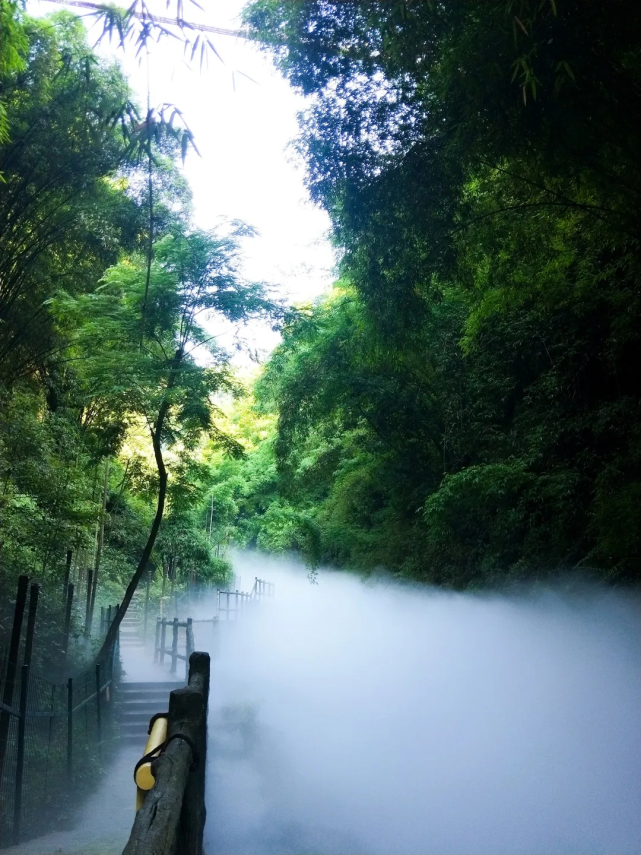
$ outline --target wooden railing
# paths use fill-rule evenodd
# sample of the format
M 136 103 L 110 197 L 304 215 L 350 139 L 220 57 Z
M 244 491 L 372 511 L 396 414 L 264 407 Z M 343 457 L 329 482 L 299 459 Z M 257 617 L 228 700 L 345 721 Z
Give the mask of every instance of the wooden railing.
M 218 590 L 217 595 L 217 619 L 224 621 L 237 620 L 241 614 L 249 605 L 266 597 L 275 597 L 275 584 L 255 577 L 254 586 L 249 593 L 242 592 L 238 590 L 233 591 L 225 590 Z
M 210 672 L 210 659 L 207 653 L 195 652 L 190 655 L 188 686 L 170 692 L 167 731 L 167 739 L 160 747 L 160 754 L 151 761 L 154 783 L 137 813 L 128 843 L 123 851 L 123 855 L 202 855 L 203 837 L 206 813 L 205 804 L 205 775 L 207 732 L 207 713 Z
M 252 591 L 250 595 L 252 599 L 261 599 L 266 596 L 271 597 L 275 597 L 275 584 L 258 578 L 256 577 Z
M 238 591 L 227 591 L 219 590 L 217 593 L 217 615 L 219 620 L 237 620 L 244 609 L 251 600 L 251 594 Z
M 154 661 L 163 664 L 166 655 L 171 658 L 171 673 L 177 673 L 177 661 L 181 660 L 185 662 L 187 676 L 190 655 L 194 652 L 194 641 L 192 619 L 188 618 L 182 622 L 176 617 L 172 620 L 158 617 L 156 625 Z M 179 652 L 180 640 L 179 629 L 185 629 L 184 642 L 184 653 Z M 167 646 L 167 627 L 171 627 L 171 647 Z

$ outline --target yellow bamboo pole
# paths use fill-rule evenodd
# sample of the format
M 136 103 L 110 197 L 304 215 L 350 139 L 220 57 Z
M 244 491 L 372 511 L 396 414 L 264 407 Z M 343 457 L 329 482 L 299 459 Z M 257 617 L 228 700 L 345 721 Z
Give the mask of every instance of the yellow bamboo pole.
M 152 771 L 152 761 L 148 761 L 143 764 L 137 769 L 135 778 L 137 787 L 136 810 L 140 808 L 144 802 L 145 794 L 155 785 L 155 778 Z M 167 716 L 159 716 L 155 721 L 151 729 L 145 748 L 143 756 L 150 753 L 156 749 L 166 740 L 167 734 Z

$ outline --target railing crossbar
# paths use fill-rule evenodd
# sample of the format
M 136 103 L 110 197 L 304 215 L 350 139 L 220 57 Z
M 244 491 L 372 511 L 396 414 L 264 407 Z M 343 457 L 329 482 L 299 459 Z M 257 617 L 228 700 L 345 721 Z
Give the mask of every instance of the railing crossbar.
M 25 715 L 26 719 L 41 718 L 68 718 L 68 711 L 58 713 L 43 711 L 27 711 Z M 77 705 L 72 708 L 71 712 L 73 713 L 82 708 L 88 703 L 97 697 L 99 691 L 94 691 L 91 695 L 84 699 Z M 0 709 L 17 718 L 21 717 L 20 711 L 14 707 L 12 707 L 0 702 Z M 100 693 L 104 692 L 106 688 L 110 687 L 113 683 L 113 679 L 109 679 L 100 689 Z

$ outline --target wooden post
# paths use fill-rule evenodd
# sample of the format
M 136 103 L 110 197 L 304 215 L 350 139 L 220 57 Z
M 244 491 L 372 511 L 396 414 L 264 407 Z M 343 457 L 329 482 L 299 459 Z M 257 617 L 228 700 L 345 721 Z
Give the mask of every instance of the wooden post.
M 65 572 L 63 586 L 63 603 L 67 604 L 66 603 L 66 599 L 68 592 L 68 585 L 70 581 L 71 567 L 72 563 L 73 551 L 70 547 L 66 553 L 66 559 Z
M 144 630 L 145 644 L 147 639 L 148 612 L 150 591 L 151 575 L 150 571 L 147 569 L 146 587 L 146 591 L 144 613 Z
M 207 711 L 210 661 L 207 653 L 193 653 L 190 659 L 189 686 L 170 693 L 168 731 L 170 737 L 183 733 L 195 747 L 197 756 L 193 756 L 191 745 L 184 739 L 173 739 L 155 764 L 155 783 L 137 814 L 129 840 L 122 855 L 154 855 L 174 853 L 182 855 L 202 855 L 203 834 L 206 815 L 204 796 Z
M 188 681 L 189 675 L 189 662 L 191 654 L 193 651 L 194 644 L 193 637 L 193 629 L 192 618 L 187 618 L 186 637 L 186 658 L 185 662 L 186 670 L 186 681 Z
M 189 658 L 189 669 L 188 690 L 194 690 L 200 700 L 200 705 L 192 704 L 195 713 L 200 719 L 195 728 L 195 741 L 198 755 L 196 768 L 191 770 L 184 795 L 179 830 L 177 851 L 198 855 L 203 855 L 203 837 L 206 818 L 205 795 L 205 786 L 208 704 L 210 681 L 210 654 L 194 651 Z M 171 712 L 171 695 L 170 698 L 170 734 L 172 725 Z
M 101 668 L 100 663 L 96 663 L 95 667 L 96 681 L 96 714 L 97 734 L 97 738 L 99 749 L 102 741 L 102 721 L 101 698 Z
M 160 613 L 161 617 L 164 617 L 164 602 L 166 583 L 168 568 L 166 562 L 163 562 L 163 570 L 162 583 L 160 603 Z
M 21 822 L 22 788 L 23 782 L 25 736 L 28 691 L 30 666 L 25 663 L 21 668 L 20 713 L 18 723 L 18 730 L 14 800 L 13 831 L 13 846 L 20 844 Z
M 73 776 L 73 678 L 69 678 L 67 682 L 67 771 L 68 784 L 71 784 Z
M 2 700 L 4 705 L 12 707 L 19 652 L 22 624 L 27 594 L 28 578 L 25 574 L 19 577 L 10 645 L 7 663 L 4 688 Z M 0 713 L 0 783 L 2 778 L 7 746 L 10 721 L 10 713 L 3 709 Z
M 154 662 L 158 662 L 159 656 L 160 635 L 161 627 L 161 618 L 157 616 L 155 637 L 154 658 Z
M 160 651 L 160 663 L 162 664 L 164 661 L 166 642 L 166 630 L 167 622 L 165 618 L 162 618 L 161 642 Z
M 176 672 L 177 659 L 178 645 L 178 619 L 176 616 L 173 621 L 173 635 L 172 640 L 171 663 L 171 667 L 170 671 L 172 674 Z

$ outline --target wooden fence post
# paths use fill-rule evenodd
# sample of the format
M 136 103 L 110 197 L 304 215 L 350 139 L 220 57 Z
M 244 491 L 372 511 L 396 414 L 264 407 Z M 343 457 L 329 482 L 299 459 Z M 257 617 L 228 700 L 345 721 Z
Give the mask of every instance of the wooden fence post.
M 191 654 L 194 650 L 193 627 L 192 618 L 187 618 L 186 635 L 186 656 L 185 660 L 186 670 L 186 682 L 189 678 L 189 662 Z
M 156 625 L 155 637 L 154 656 L 154 662 L 158 662 L 159 654 L 160 637 L 161 623 L 161 618 L 157 616 Z
M 165 650 L 166 644 L 166 631 L 167 621 L 163 616 L 162 621 L 161 637 L 160 656 L 160 664 L 164 663 Z
M 150 593 L 151 574 L 148 568 L 146 574 L 146 593 L 145 597 L 144 618 L 144 625 L 143 630 L 146 643 L 147 636 L 148 616 L 149 599 Z
M 194 855 L 202 855 L 204 830 L 206 818 L 205 795 L 205 785 L 208 705 L 210 676 L 210 654 L 194 651 L 189 658 L 189 671 L 188 688 L 196 691 L 201 700 L 201 706 L 193 705 L 194 712 L 200 717 L 200 723 L 196 718 L 195 734 L 198 757 L 196 766 L 191 770 L 184 795 L 179 830 L 177 852 L 194 853 Z M 170 711 L 170 729 L 172 720 Z
M 176 616 L 173 621 L 173 636 L 172 641 L 171 662 L 171 666 L 170 673 L 175 673 L 177 664 L 178 640 L 178 619 Z

